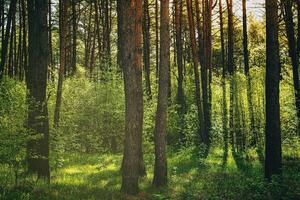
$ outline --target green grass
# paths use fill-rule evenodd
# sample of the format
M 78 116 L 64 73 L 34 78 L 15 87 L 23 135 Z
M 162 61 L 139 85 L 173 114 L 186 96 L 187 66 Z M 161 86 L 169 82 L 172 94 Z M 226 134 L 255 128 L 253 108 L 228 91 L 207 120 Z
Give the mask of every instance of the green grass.
M 300 165 L 295 161 L 287 161 L 285 164 L 283 180 L 270 183 L 264 181 L 262 167 L 256 159 L 251 160 L 251 164 L 243 169 L 238 169 L 231 155 L 225 168 L 222 165 L 222 156 L 223 152 L 217 148 L 211 150 L 208 158 L 204 160 L 198 159 L 195 155 L 193 149 L 189 149 L 176 153 L 170 153 L 168 162 L 169 174 L 169 183 L 167 187 L 161 188 L 155 188 L 151 186 L 154 159 L 153 155 L 145 155 L 145 160 L 147 168 L 147 176 L 140 180 L 140 194 L 135 197 L 130 196 L 126 196 L 120 192 L 121 178 L 120 168 L 122 157 L 121 155 L 87 155 L 79 154 L 65 155 L 63 166 L 56 170 L 52 171 L 51 184 L 47 185 L 42 183 L 37 183 L 34 187 L 24 186 L 20 187 L 0 188 L 1 195 L 0 199 L 63 199 L 71 200 L 84 199 L 90 200 L 97 199 L 101 200 L 112 199 L 155 199 L 159 200 L 166 199 L 180 199 L 184 200 L 193 199 L 282 199 L 300 199 Z M 3 175 L 4 166 L 0 171 Z

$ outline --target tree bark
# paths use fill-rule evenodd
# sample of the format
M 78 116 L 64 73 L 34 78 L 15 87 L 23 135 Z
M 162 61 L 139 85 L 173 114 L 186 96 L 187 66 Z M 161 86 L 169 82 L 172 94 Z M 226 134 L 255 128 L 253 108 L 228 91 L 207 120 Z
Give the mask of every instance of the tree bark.
M 159 80 L 158 103 L 157 107 L 155 129 L 154 135 L 155 149 L 155 161 L 154 172 L 153 185 L 158 186 L 162 186 L 167 184 L 167 168 L 166 145 L 167 119 L 168 97 L 169 82 L 170 54 L 170 43 L 169 20 L 169 0 L 161 0 L 161 5 L 160 38 L 164 38 L 160 42 L 160 57 Z
M 127 16 L 122 18 L 122 39 L 123 46 L 121 56 L 122 54 L 122 63 L 124 75 L 125 95 L 125 136 L 124 153 L 122 171 L 122 191 L 129 194 L 137 194 L 139 190 L 138 183 L 140 172 L 141 151 L 142 139 L 143 115 L 143 100 L 142 77 L 142 4 L 143 4 L 142 0 L 125 0 L 121 2 L 122 16 Z
M 28 24 L 29 26 L 28 31 L 29 65 L 28 70 L 27 87 L 29 91 L 28 96 L 29 107 L 28 110 L 28 128 L 31 129 L 33 136 L 42 135 L 36 139 L 32 139 L 28 142 L 27 147 L 28 168 L 29 172 L 36 172 L 39 176 L 50 180 L 49 157 L 49 128 L 48 111 L 46 97 L 47 80 L 48 56 L 49 47 L 48 46 L 48 24 L 47 20 L 48 2 L 47 0 L 28 0 Z
M 279 89 L 280 77 L 279 45 L 278 36 L 279 28 L 278 5 L 277 0 L 266 0 L 266 66 L 266 85 L 265 89 L 266 103 L 266 130 L 265 165 L 265 177 L 271 181 L 272 175 L 281 174 L 282 162 L 281 136 L 280 115 Z

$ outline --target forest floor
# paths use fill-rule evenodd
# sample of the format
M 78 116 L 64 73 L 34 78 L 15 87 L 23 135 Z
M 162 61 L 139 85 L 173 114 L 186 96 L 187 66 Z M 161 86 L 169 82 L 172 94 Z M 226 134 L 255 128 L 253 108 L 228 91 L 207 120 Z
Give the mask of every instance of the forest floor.
M 135 197 L 125 196 L 120 192 L 121 180 L 120 168 L 122 155 L 98 155 L 75 154 L 66 156 L 63 166 L 52 172 L 51 185 L 41 184 L 37 184 L 32 190 L 28 190 L 24 187 L 16 187 L 9 190 L 0 187 L 0 199 L 51 199 L 82 200 L 137 199 L 155 199 L 159 200 L 168 199 L 180 199 L 184 200 L 195 199 L 235 199 L 239 200 L 248 199 L 300 199 L 300 166 L 298 161 L 293 160 L 285 162 L 283 181 L 275 181 L 271 183 L 265 183 L 263 176 L 263 170 L 261 164 L 255 160 L 250 160 L 251 163 L 242 169 L 238 169 L 233 159 L 229 156 L 226 166 L 222 166 L 223 152 L 219 149 L 215 148 L 211 150 L 208 158 L 202 161 L 195 156 L 192 149 L 188 149 L 177 153 L 173 153 L 169 155 L 168 165 L 169 171 L 169 183 L 167 187 L 158 189 L 151 186 L 153 166 L 154 159 L 153 155 L 145 155 L 145 159 L 148 175 L 140 180 L 140 194 Z

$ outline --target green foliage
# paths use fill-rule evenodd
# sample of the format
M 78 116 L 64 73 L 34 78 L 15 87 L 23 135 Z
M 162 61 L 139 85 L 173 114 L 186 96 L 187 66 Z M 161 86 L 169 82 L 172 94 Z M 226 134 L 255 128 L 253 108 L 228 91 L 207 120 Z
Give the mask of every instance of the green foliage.
M 107 72 L 104 76 L 106 77 L 106 80 L 95 80 L 79 76 L 67 79 L 64 81 L 64 85 L 60 121 L 59 127 L 52 127 L 51 134 L 53 142 L 53 149 L 62 147 L 66 151 L 72 151 L 92 153 L 93 152 L 106 152 L 110 151 L 114 152 L 122 150 L 122 141 L 124 129 L 124 95 L 122 78 L 115 74 Z M 56 96 L 53 95 L 50 100 L 49 105 L 50 110 L 54 110 Z
M 15 176 L 14 183 L 17 184 L 18 182 L 18 178 L 20 171 L 24 172 L 26 150 L 25 152 L 26 143 L 29 139 L 28 132 L 25 127 L 26 111 L 26 91 L 24 85 L 12 79 L 9 78 L 0 83 L 0 163 L 4 166 L 8 166 L 11 171 Z M 6 176 L 7 174 L 0 173 L 0 183 L 5 183 L 9 184 L 13 181 Z

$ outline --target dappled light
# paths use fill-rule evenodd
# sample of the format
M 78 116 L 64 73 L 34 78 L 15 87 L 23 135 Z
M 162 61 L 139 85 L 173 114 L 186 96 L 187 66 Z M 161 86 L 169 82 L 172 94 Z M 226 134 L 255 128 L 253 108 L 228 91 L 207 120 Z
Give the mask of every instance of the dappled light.
M 300 1 L 289 0 L 83 0 L 0 0 L 0 200 L 233 200 L 263 200 L 300 199 L 300 85 L 299 72 L 300 44 Z

